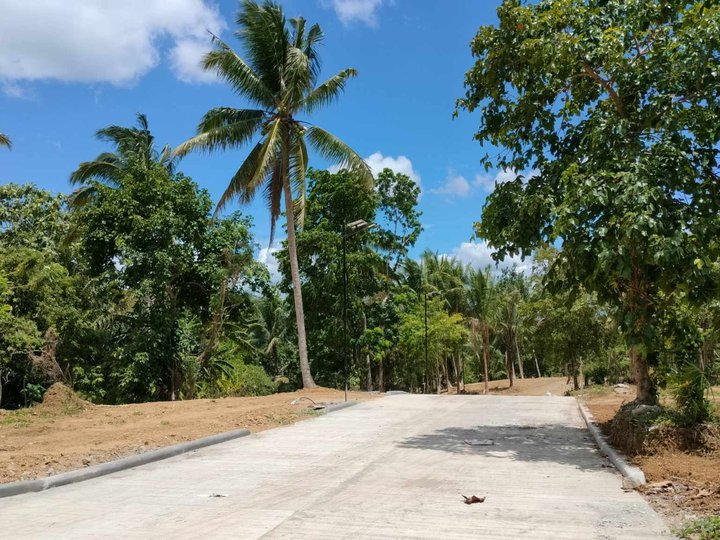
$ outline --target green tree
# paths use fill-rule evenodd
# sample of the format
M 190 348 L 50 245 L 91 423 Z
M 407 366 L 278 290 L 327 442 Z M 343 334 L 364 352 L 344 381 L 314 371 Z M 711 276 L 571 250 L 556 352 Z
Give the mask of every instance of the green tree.
M 344 354 L 348 344 L 343 337 L 343 235 L 346 224 L 359 219 L 372 223 L 378 207 L 378 196 L 372 191 L 357 188 L 357 174 L 344 169 L 334 173 L 322 170 L 310 170 L 306 208 L 305 228 L 298 234 L 297 243 L 298 264 L 303 283 L 305 318 L 310 339 L 309 349 L 313 356 L 315 374 L 325 385 L 340 385 L 344 379 L 345 359 Z M 380 289 L 385 270 L 381 256 L 374 250 L 379 231 L 374 229 L 362 233 L 348 236 L 346 242 L 346 255 L 348 278 L 348 306 L 349 362 L 354 366 L 352 359 L 358 355 L 353 341 L 363 332 L 363 319 L 369 307 L 367 303 Z M 286 286 L 292 286 L 290 251 L 282 250 L 278 255 Z
M 168 145 L 161 152 L 156 149 L 147 118 L 144 114 L 137 114 L 137 127 L 128 127 L 113 125 L 99 130 L 95 135 L 98 140 L 112 144 L 115 148 L 115 152 L 103 152 L 92 161 L 82 162 L 69 178 L 72 185 L 81 185 L 70 197 L 71 206 L 76 207 L 87 203 L 97 192 L 98 184 L 117 188 L 129 174 L 149 174 L 159 165 L 167 169 L 170 174 L 174 171 L 174 159 Z
M 481 27 L 471 46 L 476 63 L 466 74 L 466 96 L 458 101 L 458 108 L 480 113 L 480 126 L 474 138 L 503 147 L 507 151 L 484 156 L 485 165 L 527 172 L 497 187 L 489 197 L 475 231 L 497 249 L 498 258 L 516 254 L 526 255 L 544 244 L 562 242 L 563 249 L 547 280 L 557 289 L 582 286 L 613 306 L 631 349 L 639 402 L 655 402 L 657 393 L 648 368 L 658 357 L 657 312 L 660 292 L 686 288 L 691 298 L 702 296 L 709 286 L 709 262 L 716 260 L 720 232 L 717 153 L 720 140 L 720 70 L 716 69 L 720 40 L 720 6 L 710 1 L 668 2 L 633 0 L 543 0 L 533 3 L 505 0 L 498 9 L 499 25 Z
M 214 71 L 238 93 L 260 108 L 256 109 L 239 109 L 231 107 L 218 107 L 207 112 L 198 126 L 198 134 L 178 147 L 175 152 L 179 157 L 196 150 L 213 151 L 242 147 L 260 133 L 263 137 L 253 148 L 233 177 L 218 204 L 218 211 L 235 197 L 242 203 L 250 203 L 260 188 L 264 191 L 271 217 L 271 242 L 276 220 L 281 211 L 281 201 L 284 194 L 287 224 L 287 236 L 297 328 L 301 374 L 305 388 L 315 386 L 308 359 L 301 283 L 297 260 L 296 233 L 296 211 L 300 227 L 304 219 L 305 176 L 308 165 L 307 143 L 324 157 L 334 161 L 354 171 L 363 186 L 372 186 L 372 176 L 367 165 L 350 147 L 322 128 L 300 121 L 295 115 L 313 112 L 337 99 L 348 80 L 356 75 L 355 69 L 345 69 L 321 84 L 317 84 L 321 61 L 316 48 L 323 36 L 320 26 L 316 24 L 307 29 L 305 19 L 298 17 L 287 22 L 280 6 L 270 1 L 259 4 L 249 0 L 243 0 L 237 18 L 237 36 L 245 47 L 245 60 L 224 42 L 215 37 L 216 49 L 206 55 L 203 66 L 208 70 Z M 293 188 L 298 196 L 293 201 Z
M 490 351 L 490 330 L 491 310 L 494 287 L 489 266 L 484 271 L 468 266 L 466 270 L 466 279 L 468 310 L 470 325 L 471 346 L 477 358 L 482 348 L 483 362 L 483 370 L 484 392 L 488 394 Z M 479 345 L 482 340 L 482 346 Z

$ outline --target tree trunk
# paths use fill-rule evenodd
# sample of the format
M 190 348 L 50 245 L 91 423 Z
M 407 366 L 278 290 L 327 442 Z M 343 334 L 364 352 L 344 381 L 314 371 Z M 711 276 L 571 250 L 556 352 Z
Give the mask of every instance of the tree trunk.
M 448 393 L 450 393 L 452 389 L 452 385 L 450 377 L 450 371 L 448 365 L 448 360 L 446 356 L 443 363 L 444 373 L 446 384 L 446 389 Z
M 512 350 L 506 350 L 506 360 L 509 382 L 509 386 L 511 389 L 514 385 L 514 381 L 516 377 L 515 365 L 514 361 L 512 357 Z
M 524 379 L 524 370 L 522 361 L 517 340 L 517 336 L 515 336 L 515 344 L 517 355 L 517 360 L 519 368 L 520 378 L 520 379 Z
M 378 388 L 379 392 L 385 392 L 384 383 L 384 360 L 381 358 L 378 364 L 377 376 L 377 380 Z
M 287 225 L 287 232 L 288 252 L 291 271 L 291 277 L 296 318 L 298 339 L 298 347 L 300 367 L 303 385 L 304 388 L 312 388 L 316 387 L 311 372 L 308 359 L 302 295 L 297 256 L 297 252 L 293 204 L 289 178 L 285 175 L 283 185 L 285 196 L 285 201 Z
M 578 378 L 578 366 L 577 359 L 573 358 L 571 365 L 573 382 L 573 387 L 575 391 L 579 390 L 580 388 Z
M 648 404 L 653 405 L 657 404 L 657 392 L 649 373 L 649 365 L 647 355 L 643 354 L 633 345 L 630 350 L 630 359 L 634 377 L 637 388 L 637 396 L 635 401 L 642 404 Z
M 458 393 L 463 393 L 465 389 L 464 386 L 464 372 L 463 359 L 462 352 L 458 350 L 457 355 L 457 368 L 459 369 L 458 376 Z
M 487 394 L 489 390 L 488 386 L 489 384 L 489 329 L 487 323 L 483 322 L 483 350 L 484 384 L 484 393 Z
M 459 367 L 458 358 L 455 354 L 451 355 L 453 369 L 455 376 L 455 382 L 457 393 L 461 393 L 460 369 Z
M 542 377 L 538 362 L 536 354 L 534 350 L 533 351 L 533 357 L 534 359 L 537 372 L 538 378 L 541 378 Z

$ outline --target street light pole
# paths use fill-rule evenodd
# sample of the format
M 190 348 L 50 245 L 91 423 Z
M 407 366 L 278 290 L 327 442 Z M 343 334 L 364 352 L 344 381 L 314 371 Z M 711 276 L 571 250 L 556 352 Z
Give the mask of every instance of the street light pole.
M 425 393 L 428 393 L 429 380 L 428 369 L 428 322 L 427 299 L 427 292 L 423 287 L 424 301 L 424 342 L 425 364 L 424 369 L 425 389 Z
M 344 224 L 342 234 L 342 261 L 343 283 L 343 331 L 344 353 L 344 368 L 345 374 L 344 395 L 346 403 L 348 399 L 349 375 L 350 368 L 349 363 L 349 349 L 348 326 L 347 315 L 348 293 L 347 254 L 347 240 L 348 236 L 367 230 L 376 226 L 375 224 L 367 222 L 361 219 L 348 223 Z
M 348 340 L 347 317 L 347 266 L 346 262 L 347 242 L 347 225 L 343 227 L 342 241 L 343 243 L 342 263 L 343 281 L 343 332 L 344 354 L 344 376 L 345 380 L 344 389 L 344 396 L 346 403 L 348 399 L 349 371 L 349 359 Z

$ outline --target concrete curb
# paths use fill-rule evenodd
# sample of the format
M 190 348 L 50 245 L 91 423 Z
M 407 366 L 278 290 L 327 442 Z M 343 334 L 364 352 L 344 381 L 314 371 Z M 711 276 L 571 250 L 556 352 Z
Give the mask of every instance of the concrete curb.
M 642 470 L 629 464 L 608 442 L 600 430 L 592 414 L 589 410 L 586 405 L 576 398 L 580 413 L 600 450 L 602 451 L 625 478 L 630 487 L 634 488 L 646 484 L 646 479 Z
M 40 479 L 14 482 L 0 485 L 0 498 L 33 492 L 37 492 L 98 477 L 165 459 L 205 447 L 250 435 L 250 431 L 246 429 L 239 429 L 161 448 L 81 469 L 74 470 Z
M 206 437 L 173 445 L 80 469 L 74 470 L 40 479 L 13 482 L 5 484 L 0 484 L 0 498 L 8 497 L 26 493 L 43 491 L 52 488 L 83 481 L 180 455 L 194 450 L 247 436 L 252 433 L 246 429 L 239 429 L 213 435 Z M 359 401 L 349 401 L 327 405 L 321 412 L 325 414 L 356 405 Z
M 350 401 L 330 404 L 325 407 L 322 411 L 324 413 L 328 413 L 340 410 L 359 404 L 359 401 L 354 400 Z

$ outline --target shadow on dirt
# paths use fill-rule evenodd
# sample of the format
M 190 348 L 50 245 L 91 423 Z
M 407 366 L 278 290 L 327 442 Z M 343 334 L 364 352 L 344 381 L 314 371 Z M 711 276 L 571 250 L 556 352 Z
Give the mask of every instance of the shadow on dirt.
M 407 438 L 396 442 L 398 447 L 449 452 L 455 454 L 470 455 L 530 462 L 552 462 L 571 466 L 579 469 L 588 470 L 612 469 L 608 462 L 600 453 L 587 430 L 577 427 L 547 424 L 545 425 L 517 425 L 479 426 L 475 428 L 457 427 L 445 428 L 429 433 Z

